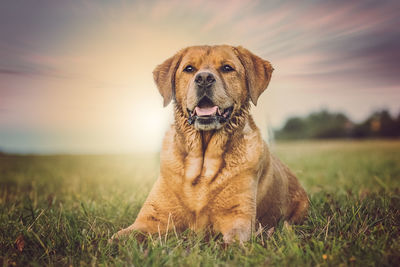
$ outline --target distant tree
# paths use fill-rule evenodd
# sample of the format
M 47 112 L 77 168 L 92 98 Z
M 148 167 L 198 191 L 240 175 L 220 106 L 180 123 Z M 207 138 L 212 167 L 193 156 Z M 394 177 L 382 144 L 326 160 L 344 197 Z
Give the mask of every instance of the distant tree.
M 399 113 L 396 119 L 395 125 L 396 124 L 395 130 L 397 133 L 399 137 L 400 135 L 400 113 Z
M 364 122 L 356 125 L 350 135 L 351 137 L 356 138 L 366 138 L 371 136 L 370 121 L 368 120 Z
M 336 138 L 345 137 L 347 132 L 346 127 L 349 120 L 344 114 L 338 113 L 330 113 L 326 110 L 321 110 L 323 111 L 312 113 L 307 117 L 307 124 L 309 128 L 309 134 L 308 134 L 310 138 Z
M 349 120 L 347 116 L 342 113 L 332 113 L 326 110 L 320 110 L 322 111 L 310 113 L 306 118 L 295 117 L 289 118 L 281 129 L 275 133 L 278 139 L 308 139 L 339 138 L 389 138 L 400 137 L 400 113 L 396 119 L 391 117 L 390 113 L 386 110 L 377 111 L 372 114 L 362 123 L 356 124 Z
M 383 110 L 375 112 L 371 115 L 363 122 L 358 125 L 354 130 L 352 137 L 359 138 L 392 138 L 400 136 L 400 127 L 397 119 L 393 119 L 390 114 L 387 110 Z
M 302 119 L 298 117 L 292 117 L 294 118 L 289 118 L 285 124 L 282 129 L 278 134 L 281 137 L 285 139 L 296 139 L 305 138 L 306 125 L 303 119 Z
M 281 130 L 276 133 L 277 138 L 286 139 L 318 138 L 341 138 L 347 136 L 349 131 L 349 127 L 353 125 L 350 121 L 344 114 L 340 113 L 331 113 L 326 110 L 321 111 L 312 113 L 303 119 L 298 117 L 294 117 L 287 120 L 287 121 Z
M 379 113 L 380 118 L 380 123 L 381 127 L 379 132 L 379 136 L 384 137 L 394 137 L 399 136 L 399 134 L 396 128 L 397 128 L 396 121 L 392 118 L 390 114 L 387 110 L 384 110 Z

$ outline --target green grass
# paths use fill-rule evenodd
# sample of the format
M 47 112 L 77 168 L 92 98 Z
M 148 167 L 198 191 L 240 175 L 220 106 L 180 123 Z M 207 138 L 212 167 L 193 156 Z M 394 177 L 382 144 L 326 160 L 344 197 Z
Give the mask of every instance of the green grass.
M 332 141 L 328 142 L 306 142 L 278 143 L 271 148 L 297 174 L 310 196 L 311 206 L 308 219 L 304 224 L 288 227 L 280 223 L 272 234 L 265 231 L 253 235 L 252 240 L 243 247 L 236 245 L 224 247 L 221 236 L 201 236 L 189 231 L 160 237 L 154 236 L 139 244 L 132 238 L 115 246 L 107 244 L 107 240 L 115 231 L 132 223 L 158 174 L 158 155 L 52 156 L 22 156 L 0 155 L 0 262 L 3 266 L 48 265 L 65 266 L 76 265 L 192 266 L 317 265 L 338 266 L 366 266 L 399 265 L 400 259 L 400 141 L 377 141 L 355 142 Z

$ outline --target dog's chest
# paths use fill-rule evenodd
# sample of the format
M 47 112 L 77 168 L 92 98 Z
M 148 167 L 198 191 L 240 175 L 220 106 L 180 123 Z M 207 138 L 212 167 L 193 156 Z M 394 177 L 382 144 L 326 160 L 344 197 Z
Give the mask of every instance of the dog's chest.
M 207 212 L 207 210 L 212 208 L 212 200 L 215 196 L 217 188 L 221 181 L 220 179 L 223 172 L 224 162 L 222 157 L 217 158 L 203 157 L 205 158 L 197 157 L 187 157 L 184 162 L 185 170 L 182 178 L 183 186 L 182 191 L 183 199 L 187 208 L 198 217 L 202 214 Z
M 210 223 L 210 218 L 213 212 L 214 206 L 213 200 L 215 196 L 212 191 L 212 188 L 209 184 L 210 181 L 205 178 L 207 177 L 200 177 L 198 182 L 194 185 L 190 182 L 186 182 L 184 187 L 183 194 L 183 199 L 185 207 L 190 215 L 191 219 L 189 223 L 189 227 L 193 230 L 200 230 L 206 228 Z

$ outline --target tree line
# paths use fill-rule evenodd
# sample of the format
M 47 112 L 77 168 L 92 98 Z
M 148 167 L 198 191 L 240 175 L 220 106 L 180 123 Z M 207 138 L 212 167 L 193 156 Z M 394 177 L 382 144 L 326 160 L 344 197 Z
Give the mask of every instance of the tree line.
M 392 117 L 390 113 L 386 110 L 382 110 L 374 112 L 365 120 L 360 123 L 353 123 L 344 113 L 338 113 L 330 112 L 327 110 L 322 110 L 320 111 L 311 113 L 305 117 L 292 117 L 287 120 L 283 127 L 275 132 L 275 137 L 278 139 L 318 139 L 341 138 L 396 138 L 400 137 L 400 114 L 396 117 Z

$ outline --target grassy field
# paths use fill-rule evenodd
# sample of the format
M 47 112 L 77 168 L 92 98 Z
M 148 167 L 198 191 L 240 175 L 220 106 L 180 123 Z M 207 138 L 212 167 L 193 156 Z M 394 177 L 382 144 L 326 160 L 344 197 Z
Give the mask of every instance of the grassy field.
M 116 245 L 108 245 L 107 240 L 115 231 L 132 223 L 157 176 L 159 163 L 157 155 L 41 156 L 22 156 L 0 155 L 0 263 L 4 266 L 48 265 L 65 266 L 91 265 L 168 266 L 241 266 L 269 265 L 276 266 L 288 265 L 367 266 L 400 266 L 400 141 L 374 141 L 356 142 L 332 141 L 328 142 L 300 142 L 275 144 L 271 149 L 297 174 L 310 196 L 311 204 L 308 220 L 302 225 L 286 227 L 282 222 L 273 230 L 258 231 L 244 247 L 237 245 L 223 246 L 221 236 L 203 237 L 189 231 L 182 233 L 170 233 L 166 236 L 154 236 L 142 243 L 137 243 L 134 238 Z

